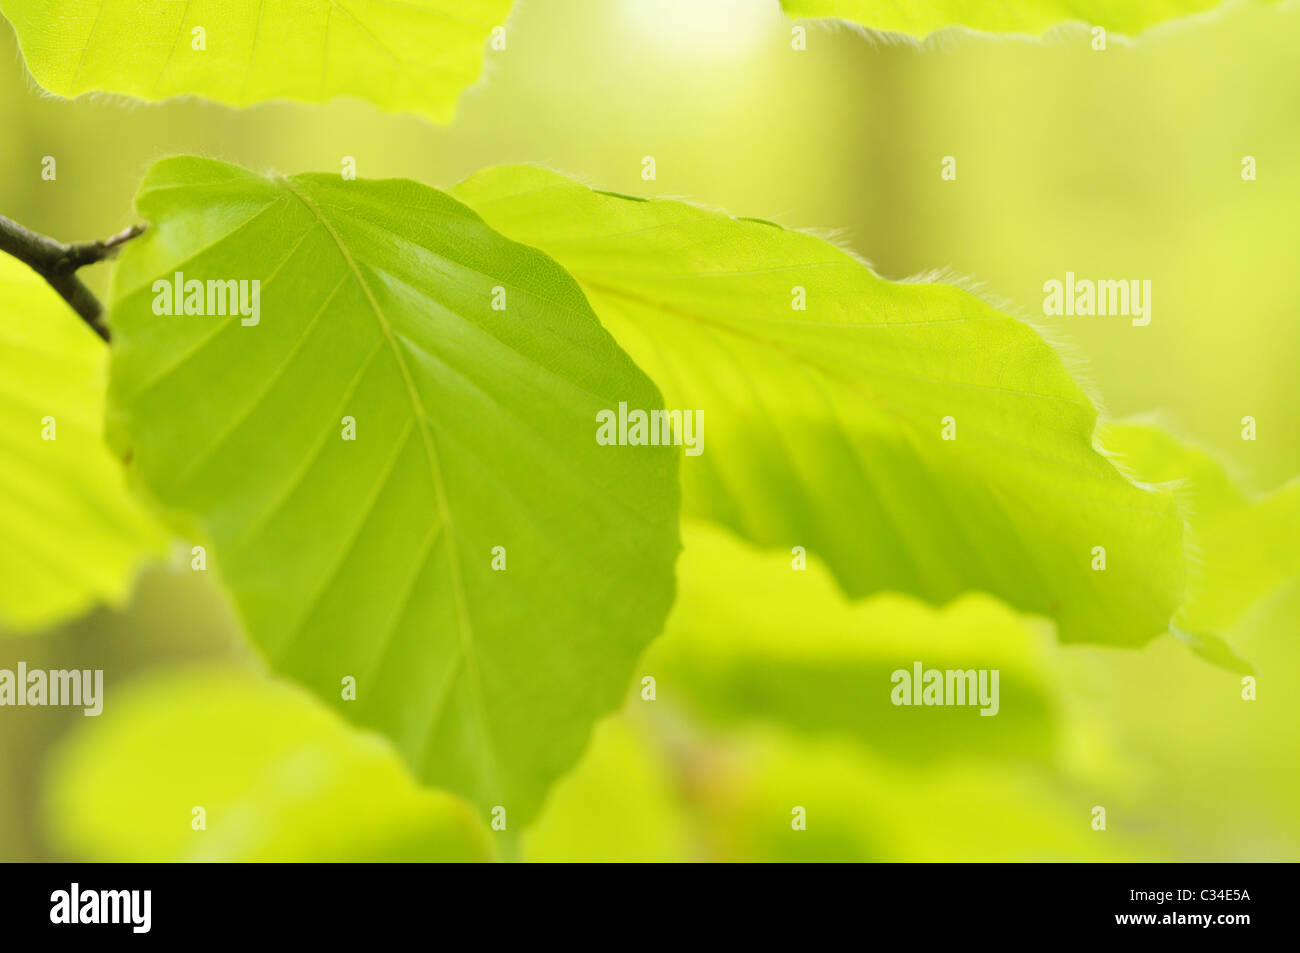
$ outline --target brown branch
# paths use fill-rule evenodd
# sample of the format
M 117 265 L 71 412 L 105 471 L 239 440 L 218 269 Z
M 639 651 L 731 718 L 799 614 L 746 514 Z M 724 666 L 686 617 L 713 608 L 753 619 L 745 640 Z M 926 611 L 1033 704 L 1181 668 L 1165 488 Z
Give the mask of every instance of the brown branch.
M 43 277 L 52 288 L 57 291 L 97 335 L 107 342 L 110 334 L 103 321 L 103 306 L 76 274 L 78 269 L 114 256 L 123 244 L 142 233 L 146 226 L 140 224 L 134 225 L 104 240 L 69 244 L 64 244 L 34 232 L 0 214 L 0 249 L 26 264 Z

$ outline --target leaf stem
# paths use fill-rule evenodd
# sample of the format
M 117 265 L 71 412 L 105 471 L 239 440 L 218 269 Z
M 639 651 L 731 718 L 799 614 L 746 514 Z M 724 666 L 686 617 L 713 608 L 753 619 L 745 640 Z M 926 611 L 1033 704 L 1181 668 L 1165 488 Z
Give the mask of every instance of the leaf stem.
M 0 249 L 31 267 L 69 304 L 94 332 L 106 342 L 110 340 L 109 332 L 103 321 L 104 306 L 76 274 L 78 269 L 114 256 L 124 243 L 144 232 L 146 226 L 142 224 L 133 225 L 108 238 L 96 241 L 65 244 L 37 233 L 0 214 Z

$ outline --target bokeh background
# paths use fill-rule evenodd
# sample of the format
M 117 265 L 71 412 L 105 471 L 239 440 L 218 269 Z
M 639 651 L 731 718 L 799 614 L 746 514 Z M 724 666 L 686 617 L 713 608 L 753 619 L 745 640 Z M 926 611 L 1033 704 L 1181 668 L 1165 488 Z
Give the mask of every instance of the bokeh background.
M 489 52 L 485 80 L 464 94 L 456 121 L 443 127 L 345 100 L 322 106 L 272 103 L 241 111 L 193 100 L 144 105 L 104 96 L 70 102 L 44 96 L 25 75 L 9 25 L 0 26 L 0 212 L 64 241 L 102 237 L 132 222 L 131 199 L 146 168 L 160 156 L 193 152 L 278 172 L 338 171 L 351 155 L 362 177 L 404 176 L 445 188 L 486 164 L 538 162 L 612 191 L 675 197 L 828 235 L 892 279 L 938 270 L 978 286 L 1060 343 L 1110 416 L 1154 412 L 1175 432 L 1213 451 L 1250 493 L 1268 492 L 1300 473 L 1295 411 L 1300 393 L 1300 286 L 1295 279 L 1300 218 L 1300 4 L 1239 3 L 1092 51 L 1085 25 L 1065 25 L 1034 41 L 947 30 L 918 45 L 831 23 L 808 23 L 807 50 L 796 51 L 776 0 L 518 0 L 508 22 L 506 51 Z M 1290 579 L 1223 636 L 1259 673 L 1259 700 L 1242 702 L 1237 678 L 1165 637 L 1138 651 L 1056 646 L 1045 626 L 990 604 L 977 613 L 923 613 L 924 638 L 961 640 L 975 623 L 1017 633 L 1045 685 L 1044 728 L 1028 742 L 989 750 L 916 751 L 854 723 L 854 685 L 842 685 L 844 718 L 773 719 L 662 697 L 651 707 L 632 694 L 627 711 L 601 724 L 584 763 L 555 789 L 546 813 L 509 854 L 532 859 L 1300 859 L 1300 580 Z M 129 608 L 97 611 L 50 634 L 0 638 L 0 667 L 104 667 L 110 696 L 208 664 L 257 670 L 216 581 L 179 558 L 144 574 Z M 79 711 L 7 708 L 0 716 L 0 860 L 116 856 L 66 816 L 68 792 L 53 791 L 52 759 L 84 725 Z M 1041 284 L 1069 270 L 1082 276 L 1150 278 L 1154 319 L 1143 329 L 1116 318 L 1043 318 Z M 667 639 L 682 640 L 704 615 L 718 631 L 759 625 L 750 614 L 689 608 L 719 598 L 686 585 Z M 867 639 L 900 637 L 889 605 L 872 615 L 842 604 L 833 623 L 789 614 L 787 628 L 844 625 Z M 101 809 L 128 830 L 149 831 L 127 792 Z M 329 824 L 295 842 L 283 856 L 331 856 Z M 705 528 L 701 536 L 734 563 L 766 559 Z M 806 838 L 789 838 L 790 804 L 816 803 Z M 142 752 L 129 768 L 143 785 L 168 768 Z M 58 158 L 57 182 L 39 178 L 44 155 Z M 1091 830 L 1092 806 L 1107 806 L 1108 830 Z M 1258 419 L 1258 440 L 1241 440 L 1242 416 Z M 656 157 L 657 180 L 641 180 L 643 155 Z M 1241 180 L 1244 155 L 1256 157 L 1258 180 Z M 957 158 L 957 181 L 939 177 L 945 155 Z M 744 580 L 710 581 L 724 595 Z M 86 277 L 103 289 L 106 265 Z

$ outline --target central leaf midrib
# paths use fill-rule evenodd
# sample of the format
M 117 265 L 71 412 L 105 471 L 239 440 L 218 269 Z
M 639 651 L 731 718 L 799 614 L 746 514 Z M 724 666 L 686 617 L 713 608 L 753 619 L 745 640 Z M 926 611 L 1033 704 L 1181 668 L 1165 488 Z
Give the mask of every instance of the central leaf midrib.
M 276 176 L 277 180 L 321 223 L 334 242 L 347 268 L 363 293 L 393 354 L 404 383 L 422 436 L 439 514 L 445 527 L 450 569 L 453 577 L 453 594 L 457 608 L 461 653 L 468 668 L 468 689 L 484 733 L 486 744 L 488 785 L 494 794 L 501 792 L 497 757 L 482 695 L 482 677 L 474 650 L 474 635 L 467 604 L 467 597 L 450 509 L 447 502 L 441 467 L 431 427 L 431 420 L 423 404 L 392 328 L 351 253 L 332 223 L 309 198 L 295 187 L 289 178 Z

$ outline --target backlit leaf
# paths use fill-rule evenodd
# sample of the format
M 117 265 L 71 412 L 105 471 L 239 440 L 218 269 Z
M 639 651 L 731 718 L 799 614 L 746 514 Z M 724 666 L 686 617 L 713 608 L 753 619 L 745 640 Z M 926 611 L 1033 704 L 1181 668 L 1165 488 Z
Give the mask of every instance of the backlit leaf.
M 59 848 L 75 860 L 128 862 L 229 861 L 367 862 L 372 861 L 486 860 L 492 857 L 486 827 L 467 803 L 444 792 L 422 789 L 409 775 L 399 757 L 382 738 L 356 730 L 301 691 L 254 674 L 221 668 L 169 673 L 106 698 L 103 716 L 83 720 L 55 754 L 48 783 L 46 821 Z M 195 808 L 202 808 L 205 827 L 197 831 Z
M 96 601 L 119 605 L 129 596 L 138 564 L 165 553 L 167 535 L 125 491 L 120 463 L 112 458 L 101 437 L 108 349 L 40 277 L 16 260 L 0 254 L 0 540 L 0 632 L 47 627 L 88 610 Z
M 370 182 L 323 175 L 265 178 L 224 163 L 183 157 L 156 164 L 142 186 L 137 205 L 154 226 L 123 255 L 115 275 L 112 399 L 115 440 L 132 453 L 141 479 L 161 504 L 193 516 L 212 540 L 216 562 L 251 638 L 277 671 L 296 678 L 357 722 L 387 733 L 423 780 L 465 794 L 484 809 L 501 804 L 518 824 L 532 813 L 549 783 L 578 757 L 595 717 L 619 704 L 640 649 L 658 632 L 671 602 L 677 539 L 677 455 L 673 448 L 600 446 L 595 440 L 597 411 L 625 401 L 647 408 L 661 406 L 658 392 L 602 330 L 573 281 L 546 256 L 502 238 L 465 207 L 442 193 L 406 180 Z M 155 281 L 166 287 L 178 271 L 188 280 L 260 280 L 260 318 L 155 315 Z M 341 699 L 343 678 L 356 678 L 356 701 Z
M 1183 592 L 1182 519 L 1170 490 L 1132 483 L 1092 443 L 1098 410 L 1035 330 L 953 285 L 882 280 L 852 256 L 811 235 L 662 200 L 641 201 L 590 189 L 537 167 L 504 167 L 478 172 L 454 191 L 504 234 L 552 254 L 578 281 L 606 328 L 662 389 L 669 408 L 704 412 L 702 454 L 683 459 L 684 510 L 720 522 L 751 540 L 790 551 L 797 545 L 827 563 L 849 596 L 894 589 L 942 605 L 969 589 L 984 590 L 1022 610 L 1054 618 L 1063 640 L 1138 645 L 1164 632 Z
M 1289 580 L 1300 579 L 1300 479 L 1295 479 L 1270 493 L 1255 497 L 1245 494 L 1210 453 L 1178 440 L 1169 431 L 1146 420 L 1126 420 L 1106 424 L 1103 439 L 1116 450 L 1117 456 L 1143 479 L 1162 482 L 1182 481 L 1195 555 L 1188 602 L 1179 613 L 1179 625 L 1200 633 L 1226 632 L 1257 601 Z
M 511 0 L 160 0 L 146 5 L 135 0 L 2 0 L 0 7 L 15 27 L 27 66 L 41 86 L 63 97 L 98 91 L 126 94 L 150 101 L 193 94 L 240 107 L 274 98 L 321 102 L 343 95 L 360 97 L 388 110 L 421 113 L 441 122 L 451 118 L 460 91 L 477 79 L 482 69 L 485 44 L 493 27 L 504 23 Z
M 838 18 L 877 31 L 924 37 L 936 31 L 950 27 L 963 27 L 983 32 L 1040 35 L 1055 25 L 1066 22 L 1079 22 L 1102 27 L 1109 33 L 1133 35 L 1167 20 L 1206 12 L 1222 5 L 1223 0 L 1056 0 L 1018 0 L 1014 3 L 990 3 L 979 0 L 909 0 L 903 4 L 896 0 L 781 0 L 783 8 L 790 18 Z

